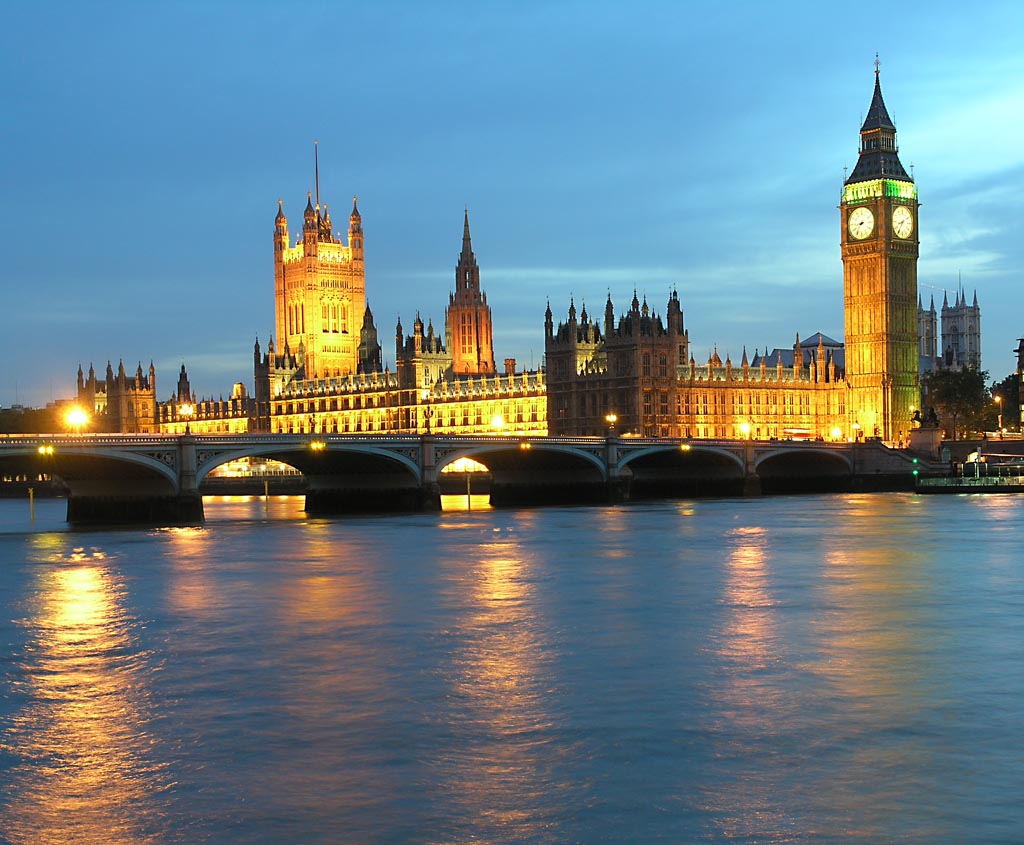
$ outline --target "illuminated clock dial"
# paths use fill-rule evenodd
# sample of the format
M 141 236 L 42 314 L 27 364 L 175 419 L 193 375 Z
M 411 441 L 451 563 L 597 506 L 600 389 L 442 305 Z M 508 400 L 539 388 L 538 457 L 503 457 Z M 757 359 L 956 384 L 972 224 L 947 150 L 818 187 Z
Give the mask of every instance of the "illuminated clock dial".
M 856 239 L 863 239 L 869 236 L 874 228 L 874 216 L 870 209 L 863 207 L 858 207 L 850 214 L 848 222 L 848 228 L 850 235 Z
M 910 210 L 904 206 L 897 206 L 893 212 L 892 219 L 893 231 L 897 237 L 905 239 L 909 237 L 913 230 L 913 216 Z

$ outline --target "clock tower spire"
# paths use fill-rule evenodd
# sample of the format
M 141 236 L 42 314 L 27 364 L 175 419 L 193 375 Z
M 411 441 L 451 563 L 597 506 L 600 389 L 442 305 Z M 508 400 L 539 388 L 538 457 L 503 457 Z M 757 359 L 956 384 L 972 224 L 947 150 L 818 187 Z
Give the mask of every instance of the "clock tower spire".
M 860 131 L 861 141 L 857 165 L 844 183 L 841 202 L 841 246 L 844 269 L 844 307 L 847 380 L 851 387 L 848 409 L 850 429 L 891 441 L 905 438 L 914 408 L 920 406 L 917 318 L 918 203 L 916 185 L 899 160 L 895 126 L 888 113 L 881 92 L 879 65 L 876 55 L 875 84 L 871 104 Z

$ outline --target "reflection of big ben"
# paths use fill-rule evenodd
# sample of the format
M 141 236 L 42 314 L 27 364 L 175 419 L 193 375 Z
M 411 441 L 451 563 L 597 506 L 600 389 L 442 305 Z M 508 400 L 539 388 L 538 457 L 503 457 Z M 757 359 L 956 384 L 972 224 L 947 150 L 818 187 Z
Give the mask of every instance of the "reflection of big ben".
M 916 186 L 899 161 L 895 128 L 883 103 L 877 66 L 876 81 L 870 109 L 861 129 L 861 147 L 857 165 L 845 183 L 841 205 L 846 364 L 846 376 L 851 388 L 848 410 L 851 426 L 869 437 L 875 434 L 887 440 L 899 440 L 909 429 L 913 409 L 919 406 L 917 315 L 918 204 Z

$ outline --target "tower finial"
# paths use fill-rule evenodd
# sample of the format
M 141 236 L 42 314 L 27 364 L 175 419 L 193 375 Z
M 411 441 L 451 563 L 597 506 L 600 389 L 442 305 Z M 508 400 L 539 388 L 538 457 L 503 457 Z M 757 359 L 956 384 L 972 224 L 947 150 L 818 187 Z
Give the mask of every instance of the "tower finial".
M 880 76 L 880 66 L 881 62 L 880 61 L 878 52 L 876 50 L 876 57 L 874 63 L 875 67 L 876 79 Z
M 318 140 L 314 139 L 315 172 L 315 181 L 316 203 L 317 210 L 319 211 L 320 205 L 319 187 L 318 164 Z

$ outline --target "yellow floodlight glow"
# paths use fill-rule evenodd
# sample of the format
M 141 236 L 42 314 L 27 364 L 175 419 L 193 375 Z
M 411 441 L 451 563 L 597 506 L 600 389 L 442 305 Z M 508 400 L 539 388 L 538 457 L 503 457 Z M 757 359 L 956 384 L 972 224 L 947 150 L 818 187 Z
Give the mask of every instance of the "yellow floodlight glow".
M 326 443 L 321 440 L 312 440 L 309 445 L 312 451 L 324 451 L 326 448 Z
M 492 418 L 491 423 L 491 427 L 497 431 L 501 431 L 505 426 L 505 420 L 501 414 L 495 414 Z
M 89 422 L 89 416 L 80 406 L 73 406 L 67 412 L 65 416 L 65 421 L 68 427 L 78 434 Z
M 682 443 L 684 444 L 680 444 L 680 451 L 685 452 L 687 452 L 691 450 L 691 448 L 690 444 Z
M 38 454 L 43 455 L 52 455 L 54 452 L 54 447 L 50 444 L 45 444 L 39 446 L 37 450 Z
M 185 433 L 190 434 L 190 418 L 195 415 L 196 409 L 192 403 L 186 402 L 178 406 L 178 412 L 181 417 L 185 419 Z
M 524 451 L 532 449 L 532 444 L 524 441 L 519 444 L 519 448 Z

